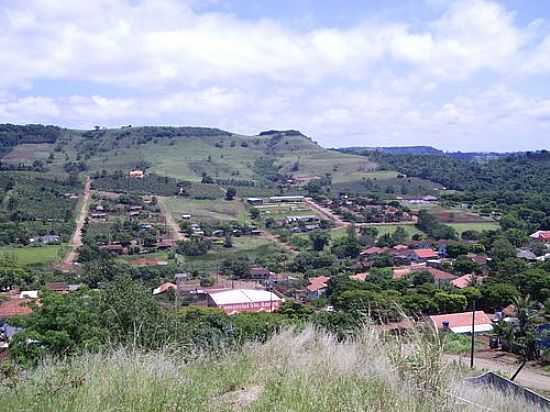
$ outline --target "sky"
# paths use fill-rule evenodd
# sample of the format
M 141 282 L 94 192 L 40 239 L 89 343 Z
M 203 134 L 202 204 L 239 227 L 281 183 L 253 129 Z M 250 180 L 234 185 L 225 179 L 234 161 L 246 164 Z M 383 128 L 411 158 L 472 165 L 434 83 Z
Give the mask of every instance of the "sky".
M 392 0 L 97 0 L 85 2 L 74 0 L 0 0 L 0 123 L 44 123 L 73 128 L 114 127 L 131 124 L 218 127 L 235 133 L 254 134 L 270 129 L 298 129 L 325 147 L 428 145 L 451 151 L 502 151 L 550 149 L 550 2 L 538 0 Z

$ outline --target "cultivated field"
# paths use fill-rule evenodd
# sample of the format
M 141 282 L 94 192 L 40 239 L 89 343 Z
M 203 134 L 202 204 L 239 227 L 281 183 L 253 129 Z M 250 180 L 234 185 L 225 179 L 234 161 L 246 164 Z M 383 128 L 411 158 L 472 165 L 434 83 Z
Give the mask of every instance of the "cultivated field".
M 2 161 L 8 163 L 24 163 L 31 164 L 35 160 L 39 160 L 46 161 L 51 151 L 53 151 L 54 145 L 52 144 L 45 143 L 41 144 L 20 144 L 16 146 L 7 154 L 2 158 Z

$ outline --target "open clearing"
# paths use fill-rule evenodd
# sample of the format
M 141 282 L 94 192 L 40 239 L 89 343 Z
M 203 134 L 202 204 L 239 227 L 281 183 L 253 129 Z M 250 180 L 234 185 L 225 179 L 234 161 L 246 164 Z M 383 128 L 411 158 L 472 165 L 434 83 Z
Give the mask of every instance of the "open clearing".
M 17 263 L 18 264 L 24 266 L 31 265 L 52 263 L 61 259 L 67 249 L 67 245 L 46 245 L 48 246 L 32 247 L 0 247 L 0 254 L 14 255 Z
M 3 162 L 12 163 L 31 163 L 35 160 L 39 160 L 46 161 L 49 155 L 53 150 L 54 144 L 42 143 L 44 144 L 20 144 L 16 146 L 6 155 L 2 159 Z
M 178 197 L 167 197 L 162 199 L 169 212 L 173 215 L 176 220 L 180 220 L 181 214 L 192 214 L 192 221 L 196 221 L 208 223 L 213 223 L 221 221 L 238 221 L 242 223 L 247 223 L 249 219 L 247 211 L 243 203 L 238 200 L 229 201 L 221 200 L 197 200 Z
M 270 217 L 276 220 L 284 219 L 288 216 L 303 216 L 312 215 L 321 216 L 318 212 L 310 208 L 310 206 L 304 202 L 300 202 L 298 203 L 275 203 L 255 206 L 261 213 L 262 217 L 266 218 Z

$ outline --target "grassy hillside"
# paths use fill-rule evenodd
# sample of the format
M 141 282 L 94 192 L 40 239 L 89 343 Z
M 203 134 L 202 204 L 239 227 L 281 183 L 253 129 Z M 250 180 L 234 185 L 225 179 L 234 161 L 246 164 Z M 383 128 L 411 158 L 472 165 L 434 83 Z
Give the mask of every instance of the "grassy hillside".
M 346 181 L 360 179 L 376 168 L 376 164 L 363 157 L 341 153 L 323 148 L 309 138 L 296 131 L 264 132 L 257 136 L 241 136 L 217 129 L 185 127 L 125 127 L 118 129 L 104 129 L 87 131 L 56 129 L 56 135 L 47 141 L 13 139 L 12 145 L 6 148 L 3 160 L 6 164 L 15 165 L 22 163 L 30 165 L 37 160 L 44 162 L 50 174 L 60 174 L 67 162 L 84 162 L 90 172 L 105 170 L 127 170 L 146 165 L 152 173 L 198 182 L 204 173 L 215 178 L 226 179 L 257 180 L 263 177 L 257 163 L 258 158 L 274 162 L 274 171 L 281 174 L 301 176 L 332 174 L 335 181 Z M 21 126 L 16 130 L 27 130 Z M 10 127 L 9 132 L 16 133 Z
M 230 351 L 213 356 L 194 352 L 188 348 L 168 348 L 162 352 L 142 353 L 138 351 L 118 350 L 109 353 L 83 356 L 77 359 L 46 364 L 18 379 L 15 374 L 0 387 L 2 410 L 9 411 L 80 412 L 95 411 L 329 411 L 468 411 L 491 410 L 507 411 L 532 410 L 532 405 L 499 393 L 466 386 L 459 381 L 464 372 L 443 363 L 440 347 L 434 339 L 415 339 L 406 352 L 395 339 L 382 339 L 371 327 L 355 340 L 339 342 L 332 336 L 306 328 L 301 334 L 285 330 L 264 344 L 249 344 L 241 351 Z

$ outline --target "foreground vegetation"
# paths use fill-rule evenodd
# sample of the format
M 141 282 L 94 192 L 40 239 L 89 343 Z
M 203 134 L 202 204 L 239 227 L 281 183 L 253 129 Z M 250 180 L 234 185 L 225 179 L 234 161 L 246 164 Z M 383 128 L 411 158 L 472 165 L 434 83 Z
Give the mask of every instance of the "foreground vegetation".
M 410 341 L 408 350 L 395 339 L 381 336 L 373 327 L 365 327 L 357 337 L 343 341 L 308 326 L 300 332 L 286 329 L 264 342 L 250 342 L 240 350 L 220 350 L 215 353 L 199 352 L 189 347 L 167 347 L 151 352 L 127 349 L 116 349 L 96 354 L 86 354 L 75 359 L 50 362 L 23 375 L 15 368 L 0 388 L 3 411 L 53 411 L 58 412 L 81 411 L 222 411 L 237 410 L 260 411 L 478 411 L 489 407 L 501 411 L 531 410 L 532 405 L 491 390 L 469 387 L 461 382 L 462 371 L 442 362 L 441 347 L 437 335 L 416 335 Z

